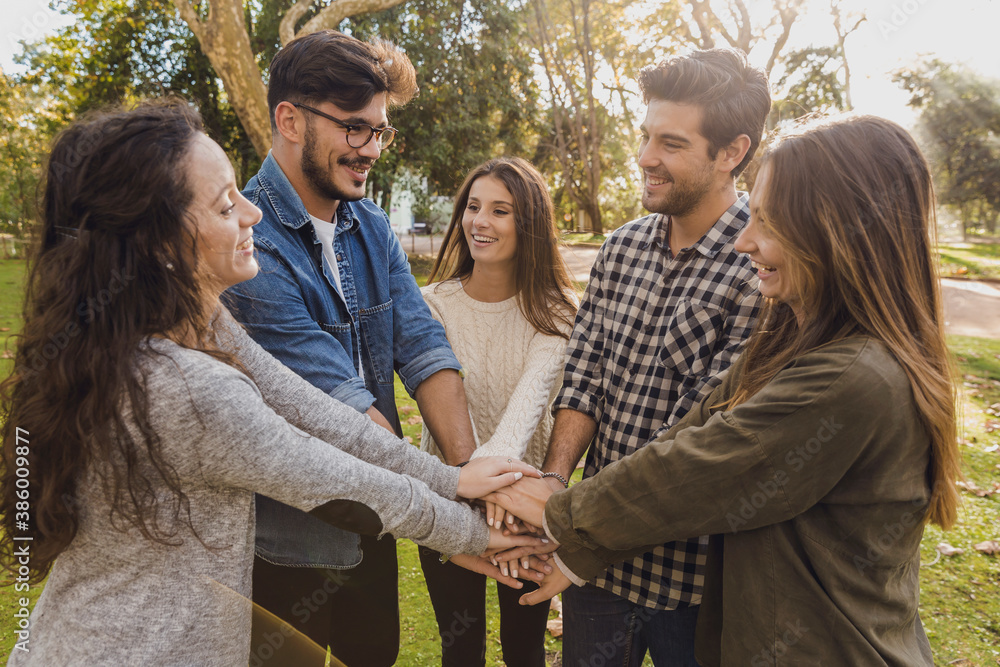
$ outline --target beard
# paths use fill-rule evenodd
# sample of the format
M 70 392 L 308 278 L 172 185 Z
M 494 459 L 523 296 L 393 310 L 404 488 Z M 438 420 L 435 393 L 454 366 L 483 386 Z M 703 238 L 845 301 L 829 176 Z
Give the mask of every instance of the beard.
M 362 199 L 365 195 L 363 187 L 360 194 L 355 191 L 347 192 L 336 185 L 331 178 L 329 162 L 324 165 L 318 154 L 316 137 L 310 122 L 305 131 L 301 161 L 301 169 L 304 176 L 314 191 L 331 200 L 342 201 L 356 201 Z M 375 160 L 359 157 L 350 158 L 342 156 L 337 159 L 337 164 L 360 170 L 370 169 Z
M 654 198 L 643 191 L 642 204 L 648 211 L 665 215 L 680 217 L 686 216 L 696 209 L 711 191 L 713 186 L 713 163 L 709 163 L 703 171 L 681 180 L 676 180 L 669 176 L 653 175 L 657 178 L 668 180 L 673 184 L 668 193 Z

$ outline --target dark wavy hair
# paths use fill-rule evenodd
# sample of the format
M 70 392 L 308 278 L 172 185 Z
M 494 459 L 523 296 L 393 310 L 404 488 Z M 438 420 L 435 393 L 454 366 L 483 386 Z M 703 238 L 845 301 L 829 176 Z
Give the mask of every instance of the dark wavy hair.
M 272 128 L 275 124 L 275 109 L 282 101 L 308 103 L 330 102 L 347 111 L 358 111 L 368 105 L 377 93 L 387 93 L 389 107 L 404 105 L 415 96 L 418 90 L 415 71 L 411 62 L 404 52 L 390 42 L 378 39 L 366 42 L 334 30 L 327 29 L 305 35 L 292 40 L 275 55 L 270 65 L 267 97 Z
M 462 221 L 473 184 L 479 177 L 491 176 L 502 182 L 512 196 L 517 239 L 516 252 L 515 285 L 519 307 L 527 320 L 541 333 L 569 338 L 560 324 L 572 329 L 577 308 L 571 297 L 573 290 L 566 265 L 558 249 L 553 205 L 544 179 L 528 161 L 514 157 L 503 157 L 489 160 L 475 169 L 468 175 L 455 198 L 452 217 L 428 282 L 443 281 L 453 278 L 465 278 L 471 275 L 474 264 L 462 226 Z
M 96 465 L 112 507 L 112 523 L 137 527 L 145 537 L 165 544 L 176 543 L 178 521 L 191 525 L 188 503 L 177 475 L 161 454 L 160 439 L 149 425 L 149 401 L 136 359 L 143 353 L 153 354 L 146 343 L 150 336 L 165 336 L 239 367 L 233 357 L 218 350 L 195 253 L 196 233 L 185 217 L 193 195 L 184 167 L 194 138 L 203 129 L 199 114 L 181 99 L 143 103 L 133 110 L 114 109 L 97 112 L 72 125 L 56 138 L 48 163 L 41 224 L 28 272 L 22 334 L 16 337 L 15 370 L 0 386 L 0 410 L 3 420 L 3 469 L 0 484 L 0 557 L 10 564 L 20 509 L 27 507 L 32 537 L 31 580 L 40 581 L 77 533 L 79 519 L 75 488 L 86 471 Z M 17 468 L 30 470 L 30 503 L 19 495 Z M 28 440 L 27 452 L 18 449 L 18 433 Z M 173 497 L 157 497 L 157 490 L 165 486 Z
M 761 141 L 771 102 L 768 78 L 763 71 L 750 65 L 742 52 L 735 49 L 715 48 L 669 58 L 640 70 L 639 83 L 645 102 L 655 99 L 699 106 L 703 111 L 701 134 L 709 141 L 709 158 L 714 159 L 719 151 L 744 134 L 750 138 L 751 144 L 744 158 L 731 172 L 732 177 L 737 178 L 751 161 Z

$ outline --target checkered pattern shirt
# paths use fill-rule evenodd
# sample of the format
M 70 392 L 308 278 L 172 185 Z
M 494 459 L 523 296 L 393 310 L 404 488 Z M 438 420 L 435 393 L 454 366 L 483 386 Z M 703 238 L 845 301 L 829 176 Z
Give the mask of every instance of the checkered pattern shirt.
M 571 409 L 590 415 L 597 423 L 596 439 L 587 456 L 584 477 L 590 477 L 608 465 L 632 453 L 669 428 L 721 382 L 720 376 L 738 356 L 756 318 L 760 297 L 749 258 L 734 251 L 734 240 L 749 218 L 746 194 L 742 194 L 699 242 L 670 256 L 665 215 L 653 214 L 629 223 L 610 235 L 596 259 L 568 347 L 568 358 L 561 389 L 552 409 Z M 707 538 L 667 543 L 635 559 L 610 568 L 592 583 L 633 602 L 657 609 L 672 609 L 701 603 Z

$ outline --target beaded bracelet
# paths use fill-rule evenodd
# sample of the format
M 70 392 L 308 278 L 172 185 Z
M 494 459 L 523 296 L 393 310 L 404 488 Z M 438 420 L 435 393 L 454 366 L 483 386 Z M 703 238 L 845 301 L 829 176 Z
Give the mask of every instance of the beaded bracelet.
M 541 477 L 543 478 L 547 477 L 551 477 L 555 478 L 561 482 L 564 486 L 564 487 L 568 488 L 568 482 L 561 474 L 554 472 L 542 472 Z

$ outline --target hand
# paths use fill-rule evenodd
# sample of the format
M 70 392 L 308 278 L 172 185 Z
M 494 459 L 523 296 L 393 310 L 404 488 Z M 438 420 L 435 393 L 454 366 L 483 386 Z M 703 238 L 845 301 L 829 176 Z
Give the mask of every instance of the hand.
M 458 490 L 458 496 L 469 499 L 473 499 L 483 497 L 501 488 L 506 487 L 525 476 L 536 478 L 540 478 L 541 474 L 537 469 L 519 460 L 496 456 L 471 459 L 460 471 Z
M 516 560 L 520 559 L 522 567 L 526 568 L 530 567 L 523 561 L 533 555 L 541 561 L 548 561 L 550 553 L 556 550 L 560 545 L 550 539 L 549 543 L 541 546 L 529 546 L 517 547 L 493 553 L 490 558 L 495 562 Z
M 545 576 L 538 590 L 532 592 L 521 596 L 519 603 L 522 605 L 533 605 L 550 600 L 551 598 L 567 589 L 572 583 L 562 572 L 558 567 L 553 567 L 551 573 Z
M 525 534 L 521 535 L 509 534 L 495 527 L 489 527 L 489 541 L 487 553 L 494 553 L 498 551 L 504 551 L 516 547 L 531 547 L 532 553 L 539 550 L 543 547 L 547 546 L 550 542 L 547 538 Z
M 552 566 L 547 563 L 540 557 L 533 555 L 529 555 L 521 558 L 501 559 L 497 556 L 491 556 L 490 561 L 494 563 L 504 575 L 508 574 L 512 577 L 523 579 L 531 579 L 538 582 L 542 581 L 544 577 L 552 571 Z
M 482 574 L 494 579 L 499 582 L 512 588 L 519 589 L 523 587 L 523 584 L 515 578 L 503 573 L 498 566 L 485 557 L 462 554 L 455 554 L 448 561 L 454 564 L 476 573 Z M 538 581 L 542 580 L 542 576 L 534 578 Z
M 504 509 L 494 503 L 487 502 L 485 503 L 486 513 L 486 517 L 488 525 L 493 526 L 502 527 L 504 519 L 506 513 Z
M 543 479 L 536 479 L 527 477 L 508 487 L 502 487 L 490 494 L 483 496 L 484 500 L 500 505 L 508 512 L 514 515 L 523 521 L 534 526 L 541 526 L 543 522 L 545 502 L 554 493 L 554 489 Z

